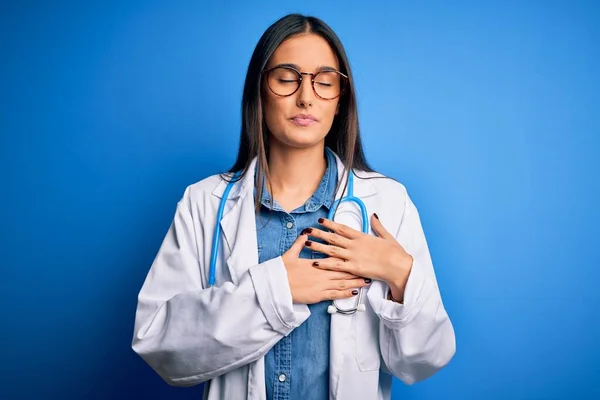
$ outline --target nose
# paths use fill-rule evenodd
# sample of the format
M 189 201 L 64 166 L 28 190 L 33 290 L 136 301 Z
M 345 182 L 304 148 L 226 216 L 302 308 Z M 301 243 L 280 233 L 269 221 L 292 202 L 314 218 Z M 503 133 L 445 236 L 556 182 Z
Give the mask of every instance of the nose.
M 304 108 L 310 106 L 314 103 L 315 95 L 312 86 L 312 75 L 305 75 L 302 80 L 300 84 L 300 88 L 298 89 L 297 96 L 297 103 L 298 107 Z

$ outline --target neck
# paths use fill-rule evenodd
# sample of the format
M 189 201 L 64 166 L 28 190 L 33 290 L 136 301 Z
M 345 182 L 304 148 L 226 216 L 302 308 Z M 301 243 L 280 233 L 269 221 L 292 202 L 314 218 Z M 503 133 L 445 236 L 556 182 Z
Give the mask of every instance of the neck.
M 273 140 L 270 145 L 268 162 L 270 173 L 270 182 L 273 197 L 278 198 L 278 197 L 287 196 L 299 197 L 303 199 L 311 196 L 317 188 L 326 170 L 327 164 L 324 153 L 325 149 L 323 142 L 319 145 L 308 148 L 293 148 L 276 143 Z

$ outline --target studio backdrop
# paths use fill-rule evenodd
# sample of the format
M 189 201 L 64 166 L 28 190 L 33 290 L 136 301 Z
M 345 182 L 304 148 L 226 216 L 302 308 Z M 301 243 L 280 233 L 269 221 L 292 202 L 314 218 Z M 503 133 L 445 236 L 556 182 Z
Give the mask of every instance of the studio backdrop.
M 497 1 L 359 2 L 309 1 L 223 2 L 184 1 L 4 2 L 0 7 L 0 131 L 1 201 L 0 399 L 200 399 L 203 387 L 171 388 L 130 349 L 138 293 L 186 186 L 233 165 L 239 140 L 242 90 L 249 58 L 263 30 L 286 13 L 299 12 L 321 18 L 337 32 L 345 46 L 355 75 L 361 127 L 367 158 L 376 170 L 402 181 L 420 212 L 445 306 L 456 331 L 457 353 L 449 365 L 432 378 L 410 387 L 395 379 L 392 399 L 600 399 L 597 376 L 600 371 L 600 255 L 599 192 L 600 8 L 594 1 Z

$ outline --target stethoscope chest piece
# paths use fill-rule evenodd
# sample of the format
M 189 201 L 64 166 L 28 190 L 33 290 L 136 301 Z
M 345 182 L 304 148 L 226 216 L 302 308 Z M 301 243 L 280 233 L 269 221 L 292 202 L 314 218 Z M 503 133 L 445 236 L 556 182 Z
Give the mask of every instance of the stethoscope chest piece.
M 356 309 L 350 309 L 346 311 L 343 311 L 337 308 L 336 305 L 332 304 L 328 306 L 327 311 L 330 314 L 334 314 L 339 313 L 347 315 L 353 314 L 357 311 L 361 311 L 362 312 L 366 310 L 366 307 L 364 303 L 361 303 L 356 306 Z

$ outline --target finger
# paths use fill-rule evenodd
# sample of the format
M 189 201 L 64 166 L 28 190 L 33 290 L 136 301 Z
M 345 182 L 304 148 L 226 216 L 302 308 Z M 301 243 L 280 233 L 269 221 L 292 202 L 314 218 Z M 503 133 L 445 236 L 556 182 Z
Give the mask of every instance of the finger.
M 327 282 L 326 288 L 329 289 L 341 290 L 342 291 L 350 289 L 356 289 L 361 288 L 367 286 L 371 284 L 371 280 L 367 279 L 361 279 L 332 280 Z
M 312 262 L 312 266 L 319 269 L 340 272 L 352 274 L 358 277 L 361 277 L 357 273 L 355 266 L 352 262 L 342 260 L 333 258 L 327 258 Z
M 360 231 L 358 231 L 345 225 L 337 223 L 329 219 L 319 218 L 318 222 L 323 226 L 328 229 L 347 239 L 354 239 L 358 238 L 362 235 L 365 235 Z
M 350 252 L 346 249 L 331 245 L 327 245 L 320 243 L 308 240 L 304 242 L 307 247 L 313 250 L 339 259 L 348 260 L 350 256 Z
M 373 230 L 377 235 L 377 236 L 382 238 L 385 239 L 394 239 L 393 235 L 390 234 L 384 227 L 376 213 L 374 213 L 371 217 L 371 226 Z
M 326 232 L 322 230 L 315 228 L 307 228 L 302 232 L 308 234 L 309 236 L 321 239 L 328 243 L 328 244 L 347 249 L 351 242 L 351 240 L 332 232 Z
M 346 290 L 328 290 L 324 291 L 325 299 L 330 300 L 335 300 L 349 298 L 353 297 L 357 295 L 358 295 L 358 289 L 350 289 Z
M 288 251 L 292 254 L 297 258 L 298 258 L 308 238 L 308 234 L 301 234 L 292 245 L 289 249 Z
M 362 278 L 353 274 L 346 272 L 323 270 L 323 273 L 326 273 L 325 278 L 329 280 L 339 280 L 358 279 L 362 279 Z

